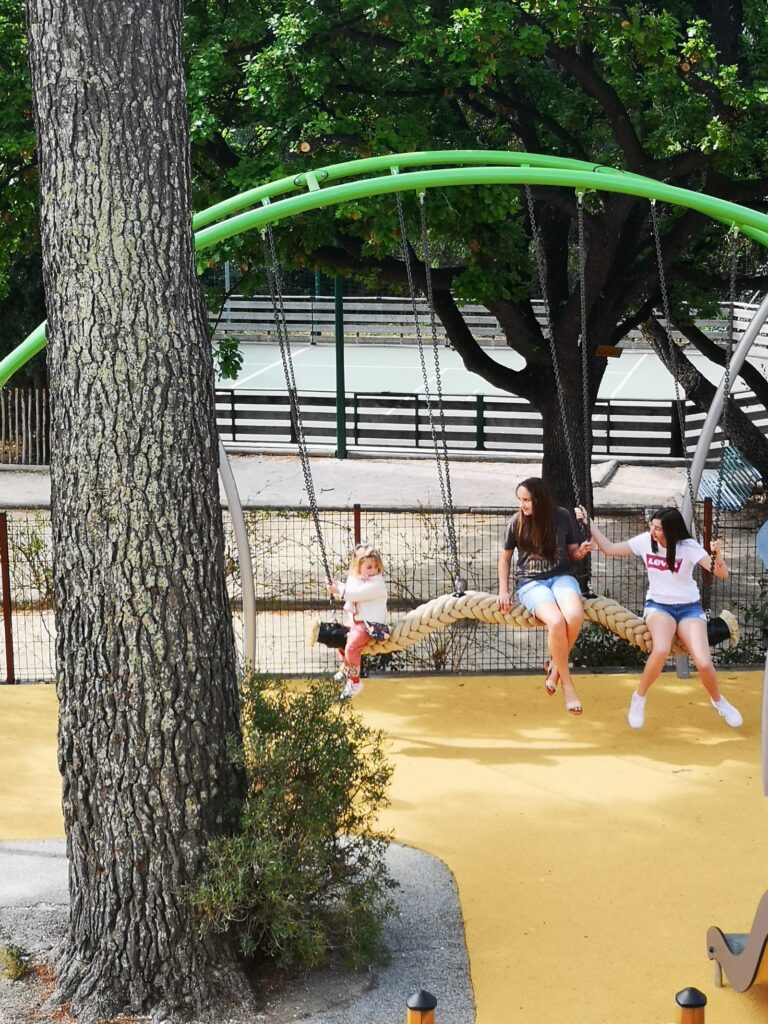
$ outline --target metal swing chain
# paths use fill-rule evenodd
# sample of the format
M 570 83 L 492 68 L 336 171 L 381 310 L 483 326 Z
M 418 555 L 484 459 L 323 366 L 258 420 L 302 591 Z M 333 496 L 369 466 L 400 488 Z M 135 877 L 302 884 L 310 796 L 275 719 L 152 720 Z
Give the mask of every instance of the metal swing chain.
M 685 433 L 685 422 L 679 384 L 679 364 L 677 356 L 677 348 L 672 335 L 669 299 L 666 284 L 656 205 L 656 200 L 651 198 L 650 202 L 652 227 L 654 239 L 663 312 L 665 323 L 665 332 L 675 388 L 675 402 L 682 445 L 684 465 L 686 472 L 687 489 L 691 504 L 692 515 L 696 505 Z
M 277 257 L 272 226 L 268 225 L 262 233 L 264 260 L 268 281 L 281 357 L 288 391 L 291 418 L 296 436 L 305 487 L 310 506 L 310 510 L 320 550 L 321 557 L 327 580 L 332 580 L 332 575 L 322 533 L 309 456 L 299 405 L 286 319 L 279 265 Z
M 423 196 L 420 196 L 420 209 L 424 255 L 425 274 L 435 356 L 436 376 L 442 431 L 442 457 L 433 415 L 431 398 L 414 282 L 403 209 L 400 193 L 395 193 L 402 252 L 406 270 L 409 293 L 412 306 L 430 430 L 436 461 L 446 530 L 452 564 L 451 568 L 457 593 L 463 592 L 464 586 L 461 577 L 453 511 L 448 454 L 445 436 L 445 426 L 438 352 L 436 322 L 433 299 L 429 250 L 426 238 L 426 221 L 424 209 Z
M 525 185 L 534 252 L 540 291 L 544 307 L 545 322 L 550 354 L 555 380 L 557 397 L 573 492 L 577 505 L 582 505 L 581 494 L 577 478 L 574 453 L 569 431 L 562 382 L 560 374 L 556 348 L 553 335 L 551 313 L 545 281 L 546 277 L 542 244 L 534 212 L 534 205 L 530 187 Z
M 422 246 L 425 270 L 426 290 L 429 309 L 438 410 L 441 430 L 444 479 L 446 497 L 445 506 L 445 519 L 453 563 L 454 584 L 457 592 L 464 592 L 465 584 L 461 577 L 452 493 L 445 415 L 442 388 L 436 313 L 433 295 L 432 268 L 427 226 L 425 203 L 425 196 L 422 192 L 419 198 Z
M 583 445 L 584 459 L 584 481 L 587 494 L 584 499 L 587 500 L 590 492 L 591 466 L 589 439 L 590 406 L 589 401 L 589 370 L 587 340 L 586 264 L 586 245 L 585 241 L 583 192 L 577 193 L 577 208 L 579 267 L 580 306 L 582 386 Z M 591 516 L 592 511 L 591 502 L 587 507 L 587 513 Z
M 733 352 L 735 325 L 736 282 L 738 258 L 737 244 L 739 232 L 735 224 L 728 235 L 731 243 L 730 261 L 729 306 L 726 341 L 725 364 L 723 379 L 723 405 L 721 417 L 721 446 L 717 477 L 717 482 L 712 529 L 712 538 L 717 538 L 719 529 L 723 483 L 724 458 L 728 440 L 728 414 L 731 388 L 730 367 Z M 714 551 L 711 556 L 713 570 L 715 561 Z

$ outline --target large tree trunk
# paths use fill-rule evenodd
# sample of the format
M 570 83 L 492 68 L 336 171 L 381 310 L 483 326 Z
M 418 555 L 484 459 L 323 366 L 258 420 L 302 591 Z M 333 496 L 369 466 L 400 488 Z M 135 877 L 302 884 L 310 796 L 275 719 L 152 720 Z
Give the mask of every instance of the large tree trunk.
M 591 429 L 587 425 L 586 438 L 586 454 L 581 391 L 569 385 L 569 378 L 562 378 L 563 404 L 565 411 L 565 423 L 556 391 L 542 392 L 535 404 L 542 417 L 542 426 L 544 437 L 542 465 L 542 478 L 550 489 L 557 504 L 570 509 L 577 503 L 582 503 L 591 508 L 592 495 L 590 459 L 591 451 Z
M 203 302 L 196 282 L 190 214 L 189 147 L 181 49 L 181 12 L 178 0 L 86 0 L 73 6 L 52 0 L 28 0 L 30 57 L 39 143 L 45 286 L 47 298 L 53 446 L 51 467 L 57 638 L 57 678 L 60 703 L 59 756 L 70 872 L 71 916 L 56 994 L 86 1021 L 122 1012 L 180 1019 L 211 1011 L 222 991 L 243 992 L 231 952 L 212 938 L 199 939 L 183 891 L 199 872 L 207 840 L 231 827 L 242 785 L 227 760 L 226 739 L 239 732 L 233 631 L 224 582 L 222 523 L 218 497 L 212 366 Z

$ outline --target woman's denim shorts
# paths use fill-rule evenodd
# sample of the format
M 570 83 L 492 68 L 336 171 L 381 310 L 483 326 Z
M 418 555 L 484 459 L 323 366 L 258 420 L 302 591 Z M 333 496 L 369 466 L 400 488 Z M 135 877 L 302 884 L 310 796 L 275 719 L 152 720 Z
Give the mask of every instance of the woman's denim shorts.
M 674 619 L 677 624 L 687 619 L 702 619 L 706 620 L 706 615 L 703 609 L 700 601 L 684 603 L 666 604 L 659 603 L 651 600 L 646 600 L 644 610 L 644 618 L 651 612 L 658 611 L 666 613 Z
M 547 602 L 557 602 L 557 598 L 568 593 L 574 593 L 581 596 L 581 591 L 579 583 L 572 575 L 558 575 L 546 579 L 529 581 L 518 588 L 517 593 L 518 599 L 528 611 L 534 614 L 539 606 Z

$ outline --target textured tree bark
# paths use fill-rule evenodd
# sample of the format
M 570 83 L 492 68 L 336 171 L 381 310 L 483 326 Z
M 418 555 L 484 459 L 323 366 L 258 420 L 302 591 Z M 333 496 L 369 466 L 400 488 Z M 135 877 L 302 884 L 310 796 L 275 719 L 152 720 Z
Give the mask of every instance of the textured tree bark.
M 189 148 L 178 0 L 28 0 L 28 30 L 40 158 L 41 216 L 48 323 L 53 445 L 51 470 L 57 639 L 57 681 L 60 703 L 59 758 L 70 870 L 71 922 L 55 997 L 87 1021 L 120 1013 L 152 1013 L 157 1020 L 215 1016 L 220 997 L 246 995 L 230 949 L 211 938 L 199 939 L 183 891 L 199 871 L 207 839 L 229 829 L 236 813 L 242 782 L 227 761 L 226 738 L 239 732 L 233 631 L 224 582 L 222 523 L 218 495 L 212 364 L 202 297 L 196 282 L 191 224 Z

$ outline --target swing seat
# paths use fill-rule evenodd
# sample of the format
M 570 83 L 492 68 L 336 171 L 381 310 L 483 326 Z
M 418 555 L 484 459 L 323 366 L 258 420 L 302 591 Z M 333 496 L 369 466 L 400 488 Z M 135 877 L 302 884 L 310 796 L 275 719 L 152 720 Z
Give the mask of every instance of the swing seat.
M 715 646 L 720 643 L 727 640 L 734 646 L 739 643 L 740 633 L 739 624 L 731 612 L 723 609 L 719 616 L 710 618 L 707 623 L 707 636 L 710 647 Z
M 521 605 L 516 605 L 506 612 L 499 610 L 498 595 L 470 590 L 460 594 L 446 594 L 417 607 L 393 624 L 391 634 L 382 640 L 371 639 L 363 650 L 363 654 L 383 654 L 404 650 L 418 643 L 432 632 L 448 628 L 459 620 L 471 620 L 516 628 L 535 628 L 543 625 Z M 644 620 L 611 598 L 598 596 L 585 599 L 583 607 L 586 619 L 603 627 L 647 654 L 652 650 L 652 637 Z M 722 611 L 716 622 L 717 637 L 712 642 L 728 639 L 735 644 L 739 638 L 738 623 L 730 612 Z M 335 647 L 330 641 L 330 626 L 339 624 L 314 623 L 308 634 L 309 645 L 320 643 Z M 688 653 L 678 640 L 672 646 L 672 654 Z M 321 633 L 323 626 L 327 632 Z
M 699 486 L 698 498 L 710 498 L 714 502 L 718 502 L 718 477 L 722 477 L 718 508 L 727 511 L 739 511 L 746 507 L 748 500 L 754 492 L 755 485 L 762 480 L 760 472 L 745 459 L 736 447 L 730 445 L 723 452 L 721 471 L 708 470 L 703 473 Z
M 766 892 L 759 903 L 754 919 L 751 931 L 747 933 L 725 933 L 715 926 L 710 927 L 707 932 L 707 949 L 709 958 L 714 961 L 714 980 L 716 987 L 722 986 L 723 970 L 731 987 L 738 992 L 743 992 L 749 989 L 753 984 L 768 983 L 768 892 Z
M 514 606 L 506 613 L 498 608 L 498 595 L 470 590 L 460 595 L 447 594 L 434 599 L 412 610 L 393 624 L 391 635 L 381 640 L 370 640 L 363 650 L 363 654 L 383 654 L 403 650 L 418 643 L 433 631 L 445 629 L 461 620 L 471 620 L 516 628 L 541 628 L 541 623 L 521 605 Z M 600 625 L 647 653 L 652 649 L 651 635 L 644 620 L 611 598 L 596 597 L 584 600 L 584 612 L 587 619 Z M 310 644 L 322 643 L 316 623 L 308 635 Z M 671 653 L 684 653 L 685 649 L 676 640 Z

